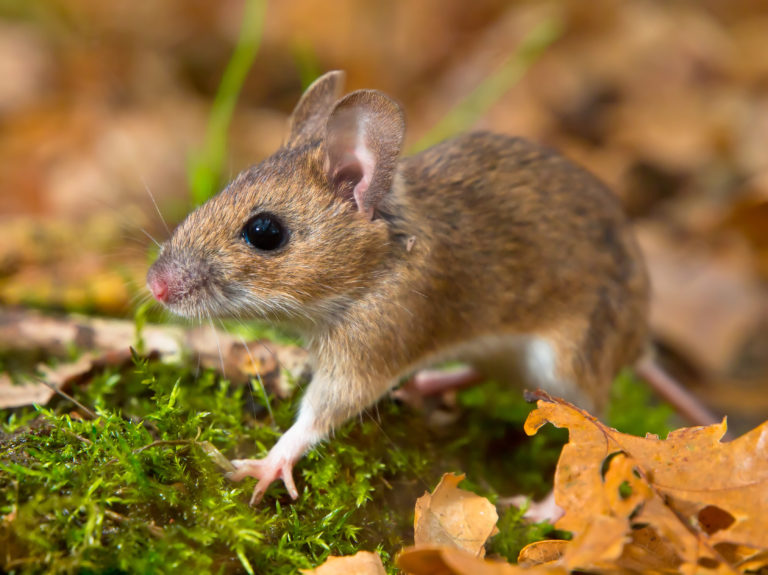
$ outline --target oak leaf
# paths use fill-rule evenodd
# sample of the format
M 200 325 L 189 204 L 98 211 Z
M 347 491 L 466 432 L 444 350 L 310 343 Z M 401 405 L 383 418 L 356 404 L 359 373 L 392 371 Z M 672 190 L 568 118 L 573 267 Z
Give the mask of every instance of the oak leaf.
M 466 551 L 477 557 L 483 557 L 485 553 L 485 544 L 488 538 L 497 532 L 496 525 L 498 515 L 495 506 L 485 498 L 468 491 L 459 489 L 458 485 L 466 476 L 445 473 L 432 494 L 426 493 L 417 500 L 415 509 L 414 530 L 414 542 L 417 547 L 425 545 L 441 545 L 455 547 Z
M 299 571 L 305 575 L 386 575 L 386 572 L 378 554 L 366 551 L 359 551 L 355 555 L 339 557 L 335 556 L 329 556 L 323 564 L 314 569 L 303 569 Z
M 447 546 L 425 546 L 404 549 L 397 557 L 397 566 L 409 575 L 516 575 L 520 574 L 533 575 L 566 575 L 567 571 L 563 567 L 553 566 L 541 566 L 525 567 L 512 565 L 502 562 L 483 559 L 459 548 Z
M 740 573 L 746 563 L 752 567 L 768 563 L 761 551 L 768 547 L 768 422 L 728 444 L 720 441 L 726 431 L 726 423 L 674 431 L 664 440 L 650 435 L 644 438 L 627 435 L 607 427 L 587 413 L 562 400 L 537 391 L 538 408 L 530 414 L 525 425 L 526 433 L 533 434 L 546 422 L 569 429 L 570 438 L 561 455 L 555 475 L 555 501 L 566 513 L 555 524 L 557 528 L 572 531 L 576 536 L 564 549 L 560 563 L 569 569 L 584 568 L 607 570 L 618 568 L 648 572 Z M 525 549 L 520 558 L 527 559 Z

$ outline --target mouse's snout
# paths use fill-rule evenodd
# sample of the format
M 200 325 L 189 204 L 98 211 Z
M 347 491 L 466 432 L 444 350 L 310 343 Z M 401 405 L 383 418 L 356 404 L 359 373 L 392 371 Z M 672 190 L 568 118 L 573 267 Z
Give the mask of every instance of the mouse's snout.
M 147 286 L 156 300 L 161 303 L 166 303 L 169 296 L 169 287 L 166 280 L 161 273 L 158 273 L 156 268 L 152 267 L 149 271 L 147 278 Z
M 149 290 L 157 301 L 164 304 L 170 303 L 174 299 L 174 290 L 172 287 L 173 282 L 171 281 L 169 271 L 167 266 L 163 264 L 162 260 L 157 260 L 150 268 L 147 274 L 146 284 Z
M 185 316 L 195 315 L 202 310 L 208 309 L 215 304 L 217 290 L 214 285 L 215 272 L 210 263 L 188 254 L 182 254 L 166 249 L 148 270 L 146 282 L 147 287 L 155 299 L 174 313 Z
M 147 275 L 147 287 L 157 301 L 167 306 L 172 306 L 182 303 L 200 290 L 206 274 L 196 273 L 200 265 L 184 265 L 189 263 L 164 253 L 150 268 Z

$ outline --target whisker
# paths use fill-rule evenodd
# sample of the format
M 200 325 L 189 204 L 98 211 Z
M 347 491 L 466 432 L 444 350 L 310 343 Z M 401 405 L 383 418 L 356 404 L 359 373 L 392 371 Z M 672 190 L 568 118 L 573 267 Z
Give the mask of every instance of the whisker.
M 214 326 L 212 317 L 209 315 L 208 317 L 209 323 L 215 337 L 220 360 L 220 364 L 222 375 L 226 379 L 226 374 L 223 355 L 221 348 L 220 339 L 217 331 Z
M 260 373 L 256 372 L 256 378 L 259 384 L 264 400 L 273 428 L 276 424 L 276 423 L 268 395 Z M 252 365 L 256 366 L 256 361 L 250 349 L 242 335 L 238 335 L 239 338 L 251 361 Z
M 129 303 L 133 310 L 152 301 L 152 297 L 147 293 L 141 291 L 137 291 L 129 298 Z M 158 306 L 154 306 L 155 308 Z
M 142 227 L 138 228 L 159 248 L 162 248 L 162 246 L 147 230 Z
M 154 196 L 145 180 L 141 178 L 142 183 L 150 198 L 161 221 L 169 237 L 172 235 L 169 227 L 166 221 L 161 212 Z
M 262 340 L 258 342 L 264 347 L 274 360 L 276 364 L 281 371 L 285 369 L 281 363 L 276 353 Z M 241 327 L 246 328 L 248 327 L 243 320 L 238 317 L 235 317 L 234 320 L 238 322 Z
M 121 227 L 119 228 L 122 230 L 130 230 L 135 229 L 138 225 L 137 221 L 128 217 L 128 216 L 133 214 L 130 210 L 126 210 L 122 204 L 116 205 L 104 198 L 98 197 L 90 197 L 89 202 L 100 208 L 104 208 L 117 217 Z M 139 210 L 141 206 L 134 206 Z M 141 209 L 141 215 L 144 215 Z
M 202 354 L 198 352 L 197 357 L 197 363 L 194 380 L 197 384 L 201 375 L 201 368 Z M 202 319 L 198 316 L 198 327 L 202 330 Z
M 360 413 L 361 421 L 363 417 L 368 417 L 378 429 L 384 439 L 395 452 L 401 452 L 402 448 L 394 442 L 394 441 L 386 432 L 380 422 L 374 417 L 369 408 Z M 423 475 L 412 468 L 411 471 L 415 473 L 417 480 L 421 482 L 423 486 L 426 490 L 430 490 L 430 486 Z M 376 407 L 377 415 L 378 417 L 378 407 Z

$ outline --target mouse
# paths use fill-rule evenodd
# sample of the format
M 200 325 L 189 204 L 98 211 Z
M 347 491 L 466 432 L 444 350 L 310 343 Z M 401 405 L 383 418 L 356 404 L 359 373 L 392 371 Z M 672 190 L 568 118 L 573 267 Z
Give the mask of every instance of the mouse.
M 304 92 L 289 119 L 287 138 L 273 155 L 236 176 L 223 190 L 189 214 L 162 246 L 146 277 L 152 296 L 173 313 L 190 318 L 233 317 L 264 320 L 293 329 L 301 335 L 309 353 L 313 376 L 301 399 L 295 421 L 263 458 L 233 460 L 231 479 L 257 478 L 250 504 L 257 505 L 271 484 L 281 479 L 293 500 L 298 496 L 292 468 L 304 454 L 349 418 L 360 414 L 406 378 L 426 392 L 490 376 L 545 390 L 597 413 L 605 406 L 613 379 L 622 367 L 641 364 L 648 351 L 650 285 L 643 257 L 618 197 L 591 173 L 555 151 L 521 138 L 485 131 L 469 131 L 409 157 L 402 154 L 406 120 L 400 104 L 380 90 L 358 90 L 342 96 L 344 72 L 332 70 L 319 78 Z M 450 361 L 462 361 L 463 371 L 441 375 L 426 368 Z

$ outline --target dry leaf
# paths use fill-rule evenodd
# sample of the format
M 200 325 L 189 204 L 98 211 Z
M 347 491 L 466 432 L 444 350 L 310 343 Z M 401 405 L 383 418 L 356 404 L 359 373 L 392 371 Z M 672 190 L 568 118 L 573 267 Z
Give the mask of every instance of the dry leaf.
M 42 378 L 48 385 L 42 381 L 28 381 L 18 384 L 14 383 L 10 377 L 3 375 L 0 379 L 0 408 L 19 407 L 35 403 L 41 405 L 47 404 L 56 393 L 55 389 L 68 392 L 72 385 L 88 378 L 96 371 L 101 370 L 108 366 L 119 366 L 131 360 L 130 351 L 127 347 L 124 351 L 118 351 L 108 352 L 98 356 L 88 353 L 84 354 L 74 362 L 57 364 L 54 368 L 42 363 L 38 368 Z
M 516 575 L 521 574 L 540 575 L 564 575 L 568 572 L 563 567 L 536 566 L 528 568 L 511 565 L 507 563 L 487 560 L 479 558 L 463 550 L 453 547 L 427 547 L 406 548 L 397 556 L 397 566 L 409 575 Z
M 54 355 L 65 354 L 73 342 L 78 348 L 91 351 L 72 363 L 59 364 L 55 369 L 42 368 L 46 381 L 63 388 L 88 377 L 95 369 L 130 361 L 129 347 L 136 344 L 135 324 L 131 321 L 91 318 L 75 316 L 53 317 L 30 311 L 0 309 L 0 350 L 19 350 L 42 349 Z M 171 325 L 146 325 L 142 331 L 145 353 L 170 362 L 189 352 L 197 355 L 202 366 L 214 369 L 223 369 L 223 376 L 240 383 L 251 377 L 259 378 L 269 390 L 284 398 L 291 392 L 291 381 L 299 381 L 309 370 L 306 350 L 299 347 L 264 341 L 244 342 L 241 338 L 209 327 L 188 329 Z M 25 385 L 23 389 L 8 387 L 10 381 L 0 380 L 0 407 L 28 405 L 34 402 L 45 404 L 54 393 L 42 383 Z
M 42 383 L 32 382 L 15 383 L 8 374 L 0 374 L 0 409 L 4 408 L 17 407 L 34 404 L 45 405 L 55 393 L 50 387 Z
M 300 570 L 300 572 L 306 575 L 386 575 L 386 572 L 379 556 L 375 553 L 364 551 L 360 551 L 354 555 L 341 557 L 329 556 L 323 564 L 314 569 Z
M 532 543 L 525 546 L 520 552 L 518 556 L 518 565 L 525 567 L 537 565 L 542 565 L 559 561 L 562 557 L 569 542 L 564 540 L 545 540 Z
M 569 570 L 590 569 L 602 569 L 609 570 L 615 567 L 616 561 L 621 555 L 628 538 L 626 533 L 629 529 L 629 520 L 625 517 L 614 517 L 606 515 L 600 515 L 595 517 L 585 530 L 578 534 L 565 548 L 565 552 L 560 562 Z
M 568 568 L 608 569 L 616 565 L 642 570 L 661 569 L 715 573 L 736 572 L 736 562 L 750 557 L 756 565 L 765 558 L 757 553 L 768 548 L 768 422 L 730 443 L 720 443 L 726 429 L 726 422 L 706 427 L 681 429 L 671 433 L 665 441 L 653 436 L 643 438 L 623 434 L 605 426 L 587 413 L 559 399 L 537 391 L 538 407 L 529 416 L 524 429 L 531 435 L 546 422 L 569 429 L 570 438 L 561 455 L 555 477 L 555 500 L 566 512 L 555 526 L 574 532 L 575 538 L 566 547 L 561 563 Z M 736 553 L 727 554 L 735 546 L 740 550 Z
M 768 277 L 768 224 L 768 172 L 764 172 L 750 181 L 745 185 L 739 200 L 733 203 L 723 218 L 722 227 L 726 229 L 734 229 L 744 236 L 753 248 L 757 258 L 758 270 L 764 279 Z
M 456 547 L 482 558 L 485 554 L 484 546 L 488 538 L 497 532 L 496 525 L 498 515 L 495 506 L 486 499 L 473 493 L 457 488 L 458 484 L 466 477 L 446 472 L 432 494 L 427 493 L 416 501 L 414 527 L 415 528 L 414 541 L 416 546 L 431 545 Z
M 654 293 L 651 305 L 651 324 L 654 334 L 697 365 L 716 373 L 725 372 L 759 324 L 761 316 L 767 311 L 765 295 L 752 271 L 751 264 L 737 249 L 724 254 L 716 254 L 700 245 L 686 245 L 657 226 L 648 225 L 637 228 L 638 238 L 647 261 Z

